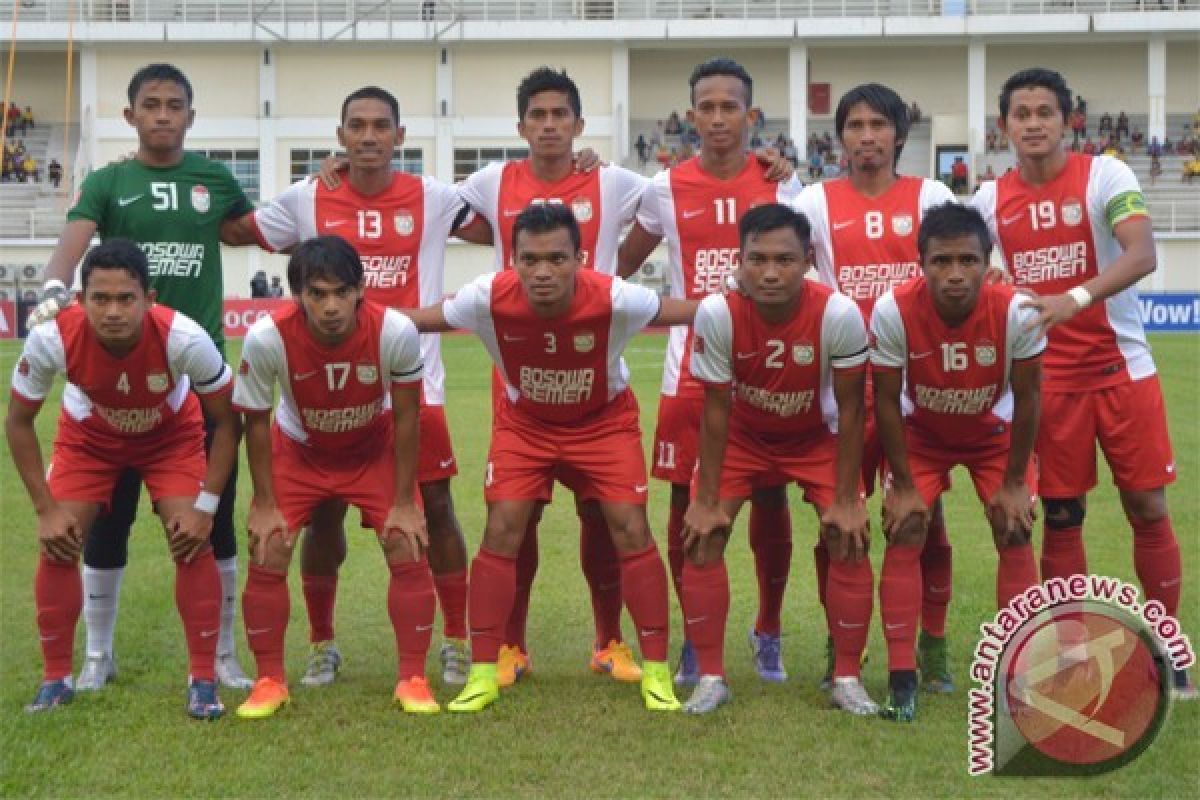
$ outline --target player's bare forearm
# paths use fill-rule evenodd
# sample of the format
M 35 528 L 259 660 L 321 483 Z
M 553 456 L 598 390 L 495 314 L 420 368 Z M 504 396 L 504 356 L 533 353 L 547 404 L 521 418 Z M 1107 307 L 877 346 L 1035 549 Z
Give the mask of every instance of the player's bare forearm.
M 30 498 L 36 512 L 40 514 L 54 505 L 54 501 L 45 478 L 45 471 L 39 442 L 34 425 L 34 420 L 40 407 L 34 407 L 14 398 L 10 402 L 5 427 L 6 437 L 13 461 Z
M 727 386 L 706 386 L 701 423 L 698 459 L 696 501 L 714 506 L 718 504 L 721 471 L 727 443 L 728 425 L 732 402 L 731 389 Z
M 1035 444 L 1040 417 L 1040 396 L 1041 368 L 1040 357 L 1013 363 L 1010 379 L 1014 402 L 1013 418 L 1009 454 L 1004 477 L 1005 483 L 1014 484 L 1023 482 Z
M 480 245 L 490 245 L 494 243 L 493 233 L 490 224 L 482 215 L 476 214 L 471 223 L 455 230 L 451 235 L 469 243 Z
M 650 233 L 635 222 L 619 248 L 618 255 L 618 275 L 623 278 L 627 278 L 638 270 L 660 242 L 662 237 Z
M 409 317 L 420 333 L 441 333 L 455 330 L 446 320 L 443 309 L 443 304 L 440 302 L 436 304 L 416 309 L 397 309 L 402 313 Z
M 904 425 L 900 402 L 900 396 L 903 374 L 900 370 L 875 368 L 873 372 L 875 413 L 877 430 L 884 456 L 891 472 L 893 485 L 902 489 L 913 489 L 913 481 L 908 461 Z
M 394 427 L 395 492 L 394 505 L 406 505 L 414 502 L 414 488 L 416 484 L 419 434 L 419 384 L 394 384 L 391 389 Z
M 239 418 L 233 410 L 231 400 L 231 392 L 225 391 L 198 396 L 206 418 L 212 420 L 215 424 L 212 441 L 207 458 L 207 468 L 204 486 L 204 490 L 219 495 L 223 492 L 236 461 L 238 444 L 241 436 L 241 426 Z
M 231 246 L 246 246 L 259 244 L 255 231 L 254 224 L 254 212 L 250 212 L 239 217 L 226 219 L 220 226 L 220 239 L 222 243 Z
M 272 508 L 276 503 L 273 491 L 271 441 L 271 420 L 269 411 L 249 411 L 244 414 L 244 426 L 248 466 L 250 470 L 255 502 Z
M 660 299 L 660 307 L 658 313 L 650 324 L 657 325 L 673 326 L 680 325 L 692 325 L 700 301 L 675 298 L 665 297 Z
M 858 500 L 865 420 L 864 399 L 865 370 L 861 369 L 833 370 L 833 387 L 838 409 L 838 439 L 835 496 L 839 502 L 854 502 Z
M 78 219 L 67 222 L 62 231 L 55 249 L 47 263 L 45 274 L 46 280 L 60 280 L 68 289 L 73 285 L 76 268 L 84 256 L 97 229 L 96 223 L 90 220 Z
M 1149 217 L 1141 216 L 1128 219 L 1118 224 L 1113 233 L 1123 253 L 1095 277 L 1081 284 L 1092 297 L 1094 302 L 1099 302 L 1132 286 L 1155 271 L 1156 259 L 1152 223 Z

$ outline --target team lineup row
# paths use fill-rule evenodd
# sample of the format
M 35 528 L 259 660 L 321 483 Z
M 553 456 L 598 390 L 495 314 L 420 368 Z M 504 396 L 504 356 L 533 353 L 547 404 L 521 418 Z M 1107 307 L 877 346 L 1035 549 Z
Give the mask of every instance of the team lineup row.
M 980 191 L 967 211 L 938 183 L 894 174 L 908 124 L 903 100 L 878 83 L 854 88 L 840 101 L 834 122 L 852 166 L 848 177 L 803 189 L 771 153 L 747 155 L 753 81 L 736 62 L 714 58 L 692 74 L 690 116 L 703 142 L 700 156 L 647 180 L 614 166 L 577 170 L 572 145 L 584 127 L 577 88 L 564 73 L 539 68 L 518 87 L 518 130 L 530 145 L 530 159 L 487 167 L 456 188 L 391 171 L 391 153 L 403 135 L 395 98 L 372 86 L 347 97 L 337 134 L 349 157 L 346 171 L 298 184 L 254 212 L 226 171 L 182 150 L 193 98 L 185 76 L 169 65 L 151 65 L 132 79 L 126 117 L 139 131 L 139 156 L 89 175 L 48 270 L 69 280 L 93 233 L 139 242 L 159 305 L 144 314 L 164 337 L 160 363 L 140 381 L 95 354 L 74 363 L 67 343 L 122 338 L 88 323 L 89 289 L 74 312 L 61 294 L 36 312 L 56 322 L 36 328 L 16 371 L 9 426 L 15 460 L 36 504 L 43 554 L 35 581 L 46 668 L 33 710 L 54 707 L 73 695 L 71 635 L 82 607 L 89 636 L 78 688 L 99 688 L 116 673 L 111 643 L 125 544 L 141 480 L 148 484 L 174 544 L 181 586 L 216 588 L 178 593 L 193 660 L 188 704 L 195 717 L 220 715 L 215 683 L 247 687 L 231 646 L 237 583 L 231 501 L 237 429 L 215 407 L 231 384 L 244 419 L 254 491 L 243 615 L 260 674 L 240 716 L 268 716 L 289 699 L 282 655 L 287 568 L 298 531 L 313 650 L 304 684 L 330 683 L 340 662 L 331 627 L 346 503 L 358 505 L 379 533 L 392 573 L 388 597 L 401 662 L 396 697 L 407 711 L 438 709 L 423 673 L 436 596 L 444 616 L 443 679 L 467 684 L 450 709 L 479 711 L 530 668 L 524 634 L 540 510 L 556 477 L 575 491 L 596 624 L 593 668 L 640 684 L 648 708 L 677 708 L 667 663 L 667 579 L 645 517 L 646 484 L 636 415 L 620 355 L 627 338 L 650 321 L 672 325 L 653 455 L 653 475 L 671 483 L 668 555 L 687 635 L 674 684 L 696 684 L 685 710 L 707 713 L 730 699 L 720 654 L 730 594 L 722 556 L 732 517 L 751 498 L 750 539 L 758 572 L 760 611 L 751 635 L 760 676 L 783 681 L 778 618 L 792 550 L 784 481 L 797 480 L 823 519 L 815 556 L 828 625 L 831 702 L 856 715 L 879 712 L 858 677 L 874 595 L 863 500 L 886 455 L 885 558 L 879 587 L 890 674 L 887 718 L 915 718 L 918 661 L 925 688 L 950 692 L 944 625 L 951 584 L 951 551 L 938 501 L 949 467 L 966 462 L 986 506 L 1000 556 L 996 591 L 1001 604 L 1038 578 L 1030 544 L 1035 479 L 1026 472 L 1036 442 L 1046 523 L 1042 577 L 1084 572 L 1083 498 L 1096 482 L 1092 440 L 1103 443 L 1134 533 L 1134 562 L 1147 594 L 1175 613 L 1182 574 L 1162 488 L 1175 477 L 1159 386 L 1137 313 L 1134 283 L 1154 268 L 1151 227 L 1135 177 L 1118 161 L 1065 154 L 1061 140 L 1071 95 L 1058 73 L 1027 69 L 1006 82 L 999 108 L 1020 168 Z M 498 364 L 483 543 L 470 568 L 448 490 L 455 463 L 444 420 L 438 329 L 474 329 Z M 193 317 L 221 348 L 219 241 L 294 250 L 288 276 L 298 303 L 260 322 L 247 337 L 237 380 L 204 359 L 166 305 Z M 212 457 L 199 461 L 186 504 L 153 479 L 163 437 L 145 462 L 85 466 L 122 449 L 94 447 L 98 435 L 138 437 L 186 413 L 188 374 L 209 420 Z M 17 389 L 21 371 L 69 378 L 48 485 L 30 427 L 41 395 Z M 443 244 L 449 234 L 496 247 L 497 269 L 441 305 Z M 665 238 L 675 296 L 664 299 L 609 275 L 630 275 Z M 983 280 L 993 241 L 1026 297 Z M 637 624 L 641 666 L 620 634 L 622 604 Z M 91 271 L 138 284 L 127 259 Z M 106 294 L 108 308 L 134 308 L 137 290 Z M 360 478 L 376 461 L 396 478 L 385 485 Z M 169 243 L 190 243 L 188 263 L 171 260 Z M 276 381 L 283 390 L 272 428 L 269 403 Z M 1136 438 L 1122 420 L 1143 421 Z M 1181 671 L 1178 692 L 1195 693 Z

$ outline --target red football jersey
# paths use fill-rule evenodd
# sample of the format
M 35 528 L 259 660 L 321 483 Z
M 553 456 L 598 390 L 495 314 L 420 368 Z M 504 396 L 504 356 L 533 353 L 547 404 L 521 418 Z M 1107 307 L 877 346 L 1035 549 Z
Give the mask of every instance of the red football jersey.
M 1010 285 L 983 285 L 974 312 L 961 325 L 949 327 L 936 311 L 923 276 L 888 292 L 877 304 L 871 321 L 874 346 L 871 356 L 875 368 L 904 370 L 903 410 L 914 430 L 926 439 L 952 449 L 976 443 L 1005 431 L 1012 418 L 1013 402 L 1009 382 L 1013 362 L 1040 356 L 1047 340 L 1037 333 L 1032 310 L 1021 308 L 1022 298 Z
M 815 432 L 836 431 L 837 409 L 832 386 L 832 370 L 862 367 L 867 358 L 867 336 L 859 311 L 849 299 L 818 283 L 805 280 L 802 297 L 791 318 L 782 323 L 770 324 L 759 314 L 753 301 L 738 293 L 710 296 L 703 301 L 697 313 L 690 366 L 694 377 L 707 384 L 733 387 L 732 419 L 757 434 L 770 437 L 804 437 Z

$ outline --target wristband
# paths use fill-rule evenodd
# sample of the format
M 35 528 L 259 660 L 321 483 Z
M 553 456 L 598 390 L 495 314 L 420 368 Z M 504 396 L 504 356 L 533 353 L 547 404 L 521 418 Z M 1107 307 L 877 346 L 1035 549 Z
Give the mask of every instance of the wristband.
M 1093 300 L 1091 293 L 1082 286 L 1077 286 L 1070 289 L 1067 293 L 1077 304 L 1081 310 L 1088 308 L 1091 304 Z
M 200 512 L 212 515 L 216 513 L 220 500 L 220 496 L 214 493 L 206 491 L 201 491 L 196 498 L 194 508 Z

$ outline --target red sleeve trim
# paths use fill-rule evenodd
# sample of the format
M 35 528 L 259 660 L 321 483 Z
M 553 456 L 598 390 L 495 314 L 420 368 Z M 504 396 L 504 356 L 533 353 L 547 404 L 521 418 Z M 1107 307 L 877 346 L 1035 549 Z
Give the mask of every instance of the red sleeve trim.
M 33 409 L 39 409 L 43 404 L 46 398 L 37 399 L 28 397 L 19 392 L 17 389 L 13 388 L 11 391 L 12 398 Z

